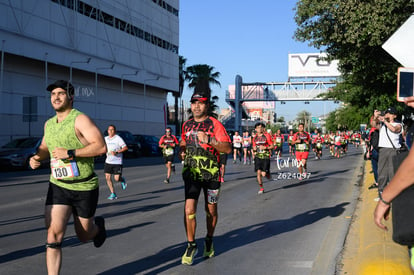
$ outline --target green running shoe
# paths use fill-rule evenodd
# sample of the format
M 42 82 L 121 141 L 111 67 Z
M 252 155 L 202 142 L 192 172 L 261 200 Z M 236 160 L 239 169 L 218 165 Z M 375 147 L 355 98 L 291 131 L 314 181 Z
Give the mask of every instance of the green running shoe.
M 204 242 L 204 248 L 203 257 L 205 258 L 209 258 L 214 257 L 215 253 L 214 249 L 213 240 L 210 238 L 206 238 Z
M 188 244 L 187 248 L 183 256 L 182 257 L 182 264 L 185 265 L 192 265 L 193 263 L 194 258 L 198 251 L 197 246 L 195 243 L 194 245 Z

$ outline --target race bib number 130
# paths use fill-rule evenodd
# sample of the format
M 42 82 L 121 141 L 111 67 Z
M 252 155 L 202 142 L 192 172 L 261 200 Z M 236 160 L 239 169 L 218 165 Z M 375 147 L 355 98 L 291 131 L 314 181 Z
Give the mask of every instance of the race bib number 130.
M 72 160 L 68 162 L 64 162 L 61 160 L 52 159 L 51 162 L 51 172 L 53 177 L 57 179 L 61 179 L 72 178 L 78 176 L 79 176 L 79 171 L 77 166 L 76 161 Z

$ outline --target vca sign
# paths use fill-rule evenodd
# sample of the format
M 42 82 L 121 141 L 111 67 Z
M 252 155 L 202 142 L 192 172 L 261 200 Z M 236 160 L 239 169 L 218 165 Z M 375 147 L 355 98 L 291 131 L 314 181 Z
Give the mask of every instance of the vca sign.
M 322 53 L 309 53 L 307 54 L 289 54 L 288 73 L 288 77 L 336 77 L 340 76 L 340 72 L 338 70 L 338 60 L 328 61 L 326 59 L 326 54 Z

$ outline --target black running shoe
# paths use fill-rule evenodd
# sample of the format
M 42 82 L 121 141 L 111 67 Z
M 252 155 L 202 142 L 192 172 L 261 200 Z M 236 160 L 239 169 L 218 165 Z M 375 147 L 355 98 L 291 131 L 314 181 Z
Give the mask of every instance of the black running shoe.
M 95 218 L 95 224 L 98 226 L 99 230 L 98 234 L 97 234 L 93 240 L 94 244 L 94 246 L 98 248 L 99 247 L 104 243 L 106 239 L 106 235 L 105 222 L 104 218 L 100 216 L 96 217 Z

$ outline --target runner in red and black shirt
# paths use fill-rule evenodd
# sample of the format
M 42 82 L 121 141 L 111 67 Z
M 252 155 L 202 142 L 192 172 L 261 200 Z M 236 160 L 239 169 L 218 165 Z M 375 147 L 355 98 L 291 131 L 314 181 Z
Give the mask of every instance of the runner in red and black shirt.
M 265 131 L 265 125 L 259 121 L 255 126 L 256 135 L 253 139 L 252 147 L 254 151 L 255 158 L 254 162 L 255 166 L 255 171 L 257 176 L 257 180 L 259 185 L 259 189 L 258 194 L 264 193 L 263 183 L 262 179 L 265 175 L 269 179 L 271 179 L 270 170 L 270 163 L 271 151 L 273 148 L 273 143 L 271 135 Z
M 357 132 L 353 134 L 353 141 L 356 148 L 358 148 L 361 143 L 361 134 L 358 132 Z
M 300 179 L 306 176 L 307 163 L 307 159 L 309 155 L 310 144 L 311 140 L 309 133 L 305 132 L 304 129 L 304 125 L 305 124 L 301 123 L 298 126 L 298 132 L 294 134 L 293 143 L 294 143 L 296 147 L 295 149 L 296 151 L 295 155 L 298 162 L 298 167 L 300 175 Z
M 232 148 L 230 139 L 223 125 L 216 119 L 208 115 L 209 99 L 206 95 L 195 92 L 191 99 L 191 110 L 193 117 L 184 123 L 182 129 L 182 138 L 180 144 L 180 156 L 184 161 L 183 174 L 183 178 L 185 185 L 185 217 L 184 217 L 188 243 L 187 248 L 182 258 L 182 264 L 191 265 L 197 252 L 197 246 L 195 242 L 196 220 L 196 212 L 198 199 L 202 189 L 204 194 L 205 210 L 207 214 L 207 234 L 204 245 L 204 257 L 214 257 L 214 249 L 212 240 L 218 217 L 217 214 L 217 203 L 219 198 L 221 174 L 219 164 L 220 152 L 229 154 Z
M 167 177 L 164 181 L 167 185 L 170 181 L 171 171 L 175 171 L 174 162 L 174 158 L 175 148 L 177 144 L 178 146 L 178 141 L 176 137 L 175 136 L 171 134 L 171 128 L 167 127 L 165 131 L 165 135 L 162 136 L 159 141 L 159 146 L 162 150 L 163 155 L 167 169 Z
M 324 139 L 320 134 L 318 131 L 316 135 L 313 139 L 312 142 L 313 147 L 315 151 L 316 159 L 321 159 L 322 155 L 322 149 L 324 141 Z

